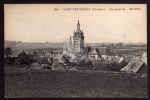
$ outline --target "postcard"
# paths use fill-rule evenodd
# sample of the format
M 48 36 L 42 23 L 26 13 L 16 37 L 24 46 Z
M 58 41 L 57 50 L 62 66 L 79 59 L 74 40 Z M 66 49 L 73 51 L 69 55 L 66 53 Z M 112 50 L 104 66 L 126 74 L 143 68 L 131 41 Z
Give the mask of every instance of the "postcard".
M 4 91 L 5 98 L 61 98 L 59 97 L 68 98 L 74 98 L 78 97 L 83 98 L 146 98 L 148 95 L 148 88 L 147 84 L 148 80 L 147 75 L 147 23 L 147 4 L 4 4 L 4 71 L 5 87 Z

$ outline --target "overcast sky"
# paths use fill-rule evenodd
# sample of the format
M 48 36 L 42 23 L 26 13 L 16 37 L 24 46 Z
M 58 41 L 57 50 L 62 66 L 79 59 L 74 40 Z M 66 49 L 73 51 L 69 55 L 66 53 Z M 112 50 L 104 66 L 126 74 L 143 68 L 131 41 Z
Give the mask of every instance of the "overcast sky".
M 56 5 L 49 4 L 27 4 L 6 4 L 4 7 L 4 22 L 5 40 L 11 40 L 27 42 L 42 42 L 46 41 L 53 42 L 63 42 L 73 35 L 74 29 L 75 31 L 77 27 L 76 27 L 78 19 L 79 19 L 81 28 L 81 30 L 83 30 L 85 37 L 85 41 L 88 43 L 114 42 L 127 42 L 125 43 L 133 42 L 131 43 L 137 42 L 135 43 L 140 42 L 147 43 L 147 29 L 146 6 L 145 4 L 137 5 L 126 5 L 128 4 L 120 5 L 116 5 L 88 4 L 90 5 L 76 4 L 64 5 L 60 4 Z M 78 10 L 64 11 L 63 12 L 63 8 L 92 8 L 89 10 L 82 10 L 84 11 Z M 110 8 L 114 9 L 119 8 L 125 8 L 125 10 L 109 10 Z M 104 10 L 95 11 L 97 10 L 91 10 L 94 8 L 100 8 Z M 140 10 L 129 10 L 129 8 L 140 8 Z M 62 10 L 54 11 L 54 8 L 58 8 Z

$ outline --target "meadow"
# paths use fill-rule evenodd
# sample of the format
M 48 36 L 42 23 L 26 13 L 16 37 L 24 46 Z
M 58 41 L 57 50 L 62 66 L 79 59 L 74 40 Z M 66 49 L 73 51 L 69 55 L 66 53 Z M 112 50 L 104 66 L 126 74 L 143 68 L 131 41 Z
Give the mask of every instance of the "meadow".
M 147 96 L 147 78 L 143 78 L 127 74 L 120 74 L 108 72 L 92 71 L 79 71 L 55 70 L 43 70 L 31 69 L 15 68 L 5 67 L 5 90 L 4 90 L 6 99 L 7 98 L 54 98 L 58 97 L 67 98 L 73 97 L 92 98 L 140 98 L 146 98 Z

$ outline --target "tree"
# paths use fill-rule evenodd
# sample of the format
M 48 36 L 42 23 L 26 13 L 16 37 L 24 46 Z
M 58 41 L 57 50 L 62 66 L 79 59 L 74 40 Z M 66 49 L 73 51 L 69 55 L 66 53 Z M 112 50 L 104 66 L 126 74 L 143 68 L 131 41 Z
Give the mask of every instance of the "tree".
M 110 45 L 109 43 L 106 47 L 109 49 L 113 49 L 114 48 L 114 44 L 112 42 Z
M 33 56 L 37 56 L 37 52 L 35 50 L 33 53 Z
M 10 47 L 6 47 L 4 50 L 4 52 L 7 58 L 11 58 L 10 57 L 12 54 L 13 53 Z
M 49 58 L 45 57 L 41 59 L 41 64 L 48 64 L 48 59 Z
M 121 46 L 123 46 L 123 43 L 118 43 L 119 48 Z
M 105 47 L 107 45 L 103 44 L 102 43 L 101 47 Z
M 111 47 L 114 47 L 114 44 L 112 42 Z
M 19 53 L 18 55 L 18 59 L 21 59 L 17 61 L 21 61 L 18 63 L 22 64 L 26 64 L 27 62 L 27 55 L 23 49 L 23 52 Z
M 34 62 L 33 57 L 34 56 L 30 54 L 26 54 L 26 64 L 29 65 L 33 62 Z

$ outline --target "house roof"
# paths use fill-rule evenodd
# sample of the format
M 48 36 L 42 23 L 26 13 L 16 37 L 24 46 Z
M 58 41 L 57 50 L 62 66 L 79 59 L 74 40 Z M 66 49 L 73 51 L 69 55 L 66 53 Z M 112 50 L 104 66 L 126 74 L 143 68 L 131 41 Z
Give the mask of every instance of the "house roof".
M 89 52 L 89 54 L 91 54 L 95 55 L 100 54 L 98 49 L 92 48 Z
M 127 55 L 129 56 L 125 56 L 123 57 L 126 62 L 132 61 L 130 60 L 134 57 L 131 55 Z
M 104 47 L 99 47 L 101 48 L 96 47 L 92 47 L 91 50 L 89 47 L 88 51 L 89 49 L 88 54 L 91 54 L 93 52 L 94 48 L 98 54 L 99 53 L 101 55 L 111 55 L 112 54 L 108 48 Z M 96 53 L 95 52 L 95 54 L 96 54 Z
M 88 53 L 88 55 L 99 55 L 97 56 L 101 57 L 99 50 L 96 48 L 92 48 Z
M 128 65 L 121 69 L 121 71 L 137 72 L 138 72 L 141 67 L 142 67 L 144 63 L 140 61 L 131 61 L 127 64 Z
M 109 49 L 105 47 L 99 47 L 101 48 L 96 47 L 92 47 L 92 49 L 88 52 L 91 53 L 95 48 L 96 52 L 97 52 L 101 54 L 102 55 L 111 55 L 111 53 Z
M 113 62 L 119 63 L 119 60 L 123 57 L 115 57 L 110 60 Z
M 139 57 L 135 57 L 132 55 L 127 55 L 129 56 L 125 56 L 123 57 L 126 62 L 133 61 L 140 61 L 140 58 Z

